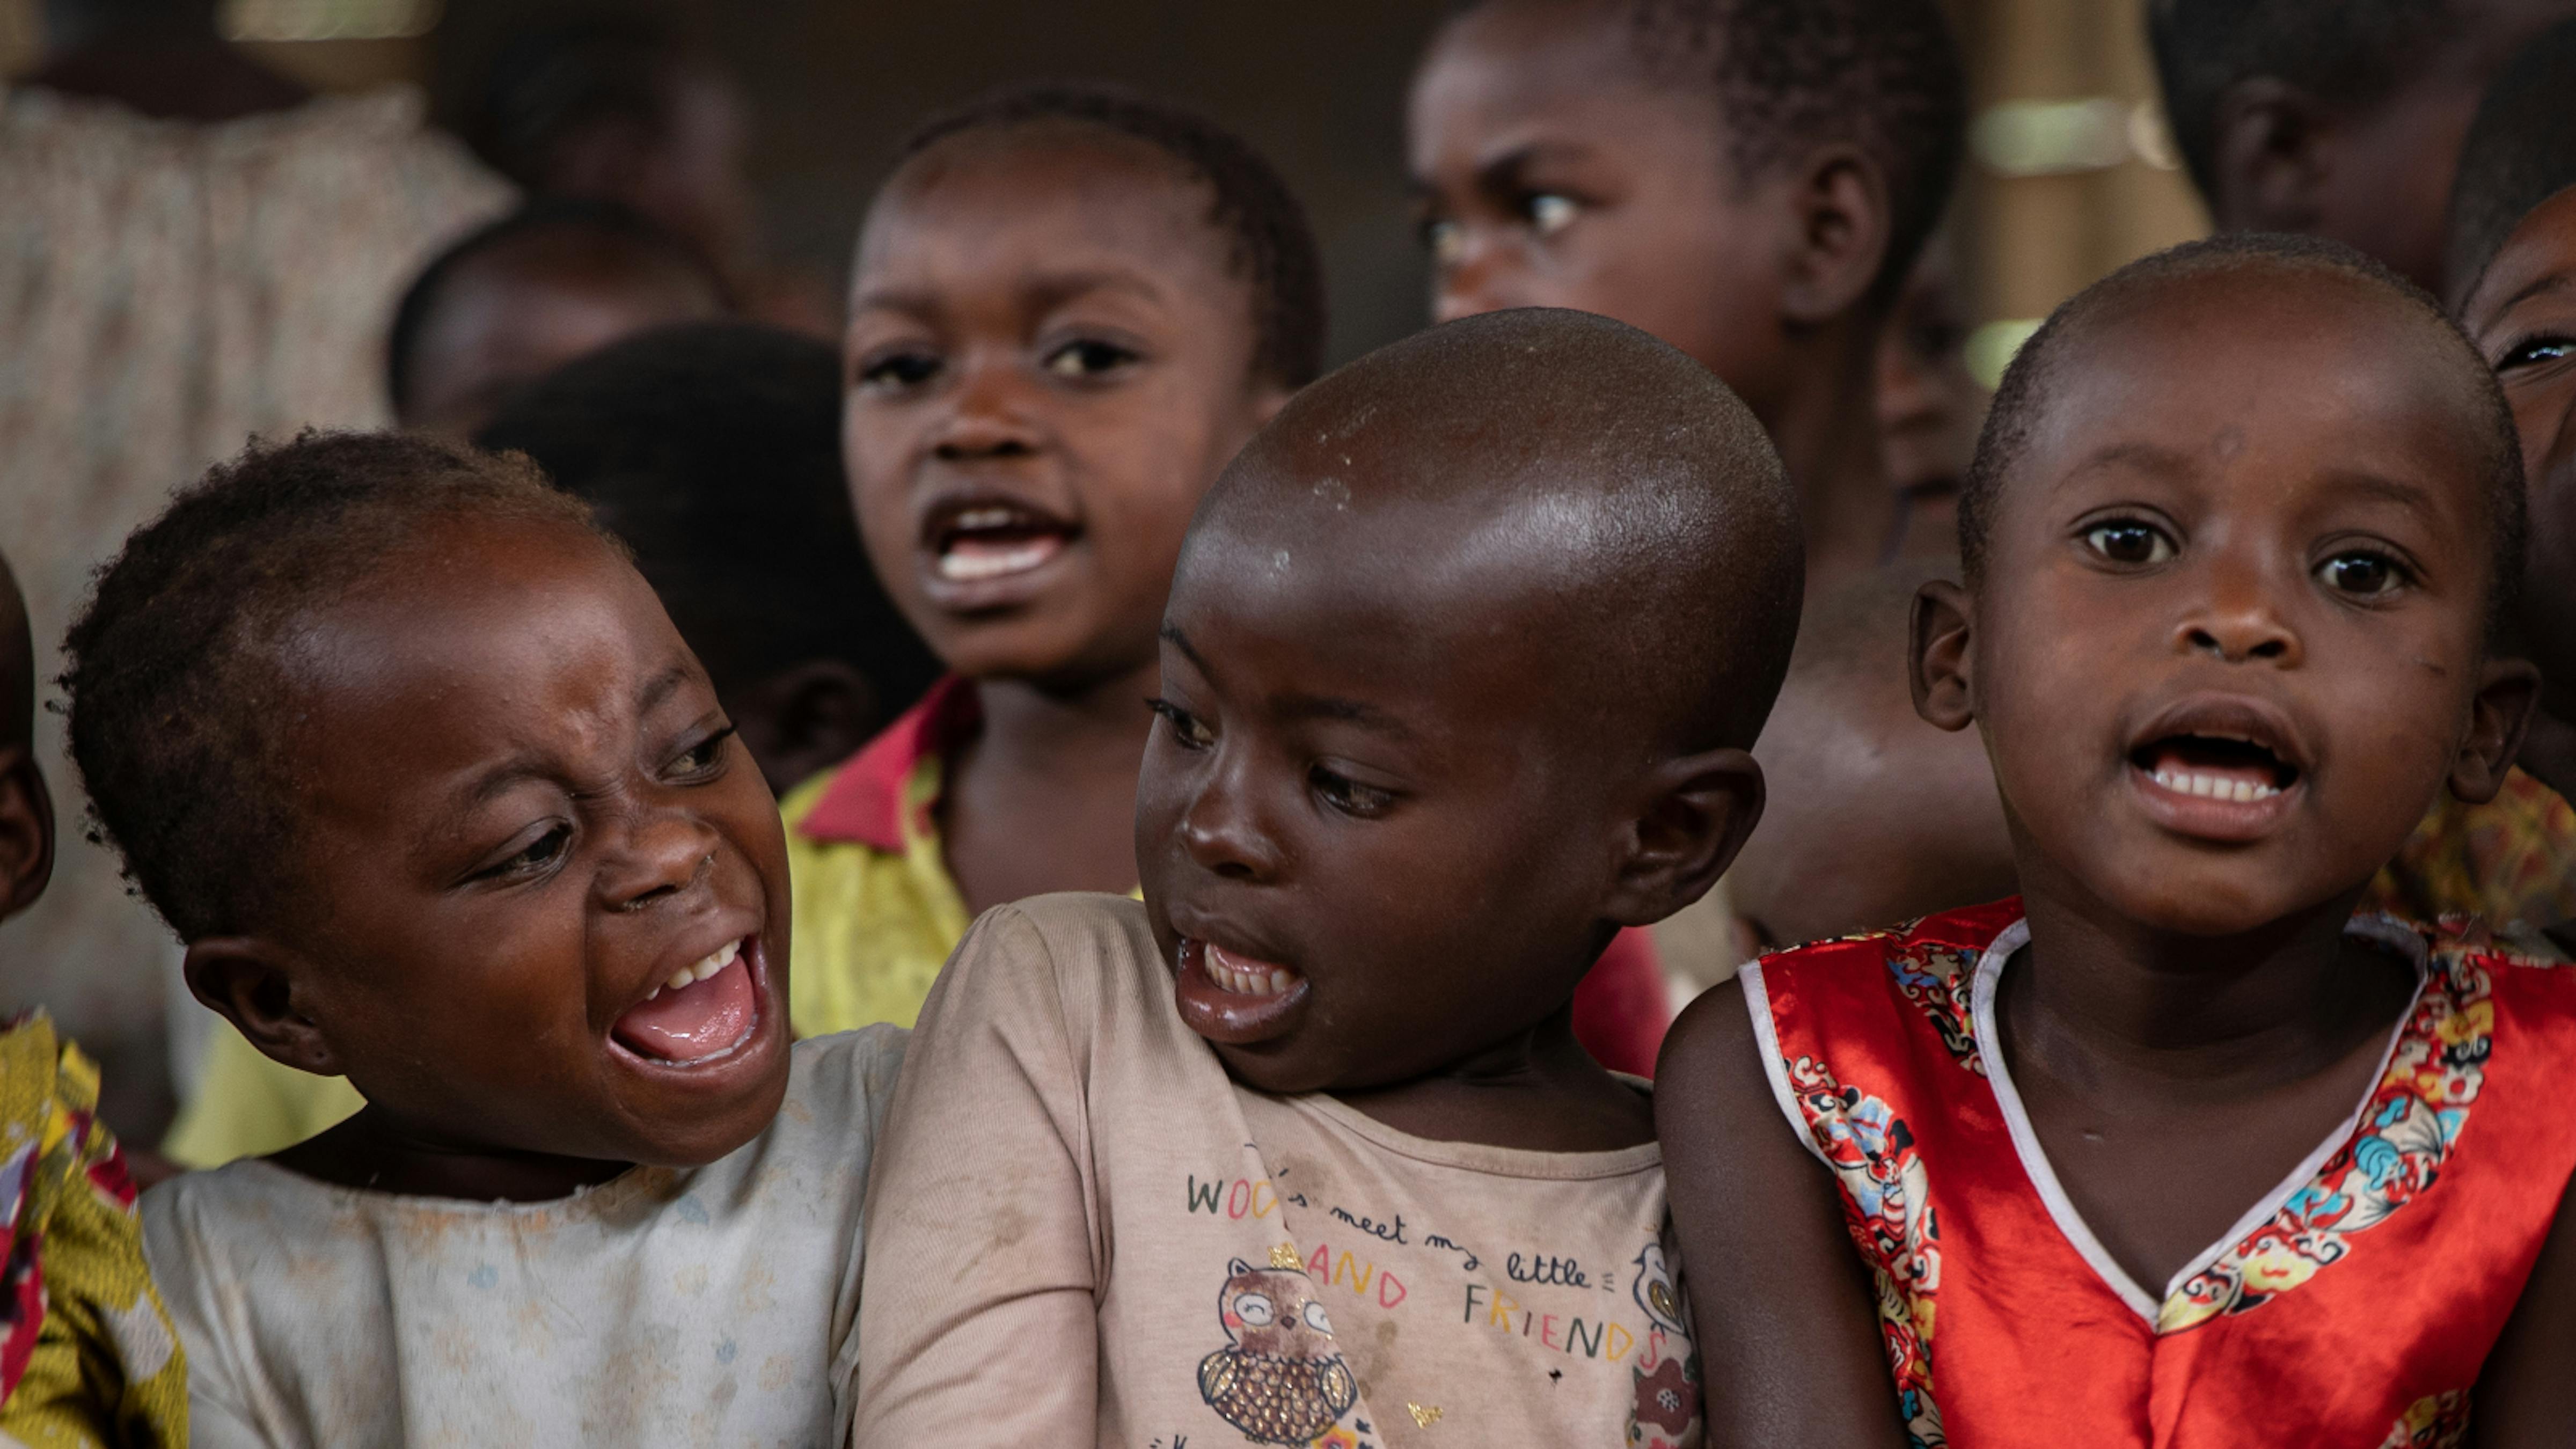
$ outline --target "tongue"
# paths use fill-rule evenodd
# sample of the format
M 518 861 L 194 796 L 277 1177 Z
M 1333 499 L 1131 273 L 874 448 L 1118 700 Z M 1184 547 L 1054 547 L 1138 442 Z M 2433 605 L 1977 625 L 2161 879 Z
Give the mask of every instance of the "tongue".
M 674 991 L 669 989 L 624 1013 L 613 1026 L 613 1037 L 641 1056 L 677 1062 L 692 1062 L 721 1054 L 741 1042 L 752 1020 L 755 997 L 746 960 L 739 957 L 715 975 Z

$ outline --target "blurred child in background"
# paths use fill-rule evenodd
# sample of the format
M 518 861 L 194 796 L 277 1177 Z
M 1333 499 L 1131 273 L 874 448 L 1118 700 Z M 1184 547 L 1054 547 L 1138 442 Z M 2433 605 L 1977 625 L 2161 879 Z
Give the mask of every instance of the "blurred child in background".
M 714 317 L 731 310 L 723 283 L 689 245 L 633 211 L 606 203 L 539 201 L 464 237 L 433 260 L 407 290 L 396 312 L 387 347 L 387 390 L 399 423 L 465 440 L 520 391 L 567 361 L 654 326 Z
M 98 1069 L 75 1046 L 59 1040 L 43 1010 L 0 1016 L 0 1443 L 81 1449 L 180 1449 L 189 1443 L 186 1361 L 146 1265 L 134 1207 L 136 1190 L 117 1142 L 97 1117 Z M 15 915 L 44 892 L 52 868 L 55 828 L 52 801 L 32 751 L 33 647 L 23 601 L 5 559 L 0 559 L 0 919 Z M 0 959 L 0 1013 L 14 1008 L 10 963 Z
M 1560 305 L 1610 315 L 1652 332 L 1712 367 L 1764 420 L 1801 490 L 1810 592 L 1828 589 L 1886 556 L 1892 513 L 1875 403 L 1881 343 L 1918 253 L 1940 219 L 1963 150 L 1967 108 L 1959 57 L 1937 0 L 1482 0 L 1444 26 L 1413 79 L 1408 137 L 1442 319 L 1507 306 Z
M 768 256 L 747 165 L 752 123 L 742 86 L 713 52 L 634 6 L 620 6 L 533 26 L 515 35 L 497 53 L 460 127 L 482 157 L 534 196 L 591 200 L 627 207 L 683 239 L 710 264 L 748 315 L 820 336 L 831 336 L 840 320 L 838 302 L 825 278 Z
M 914 138 L 868 214 L 852 283 L 845 448 L 868 548 L 889 591 L 954 676 L 849 763 L 786 797 L 804 960 L 796 1018 L 818 1031 L 886 1019 L 908 1024 L 973 914 L 1049 890 L 1134 890 L 1134 792 L 1158 661 L 1157 630 L 1184 528 L 1216 471 L 1321 366 L 1324 320 L 1321 270 L 1303 212 L 1274 171 L 1241 141 L 1195 115 L 1119 91 L 1048 87 L 1003 94 L 934 122 Z M 1585 1041 L 1623 1069 L 1647 1070 L 1671 1010 L 1649 953 L 1614 950 L 1586 1001 Z
M 2148 35 L 2176 148 L 2219 229 L 2314 234 L 2352 245 L 2438 296 L 2442 293 L 2446 210 L 2467 130 L 2489 79 L 2522 44 L 2558 18 L 2576 15 L 2576 0 L 2401 0 L 2397 3 L 2355 3 L 2351 0 L 2149 0 Z

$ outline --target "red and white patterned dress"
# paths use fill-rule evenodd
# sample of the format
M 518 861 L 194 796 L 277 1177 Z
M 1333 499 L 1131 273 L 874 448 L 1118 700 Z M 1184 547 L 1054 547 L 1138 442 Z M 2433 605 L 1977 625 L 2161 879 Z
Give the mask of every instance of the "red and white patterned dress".
M 2576 971 L 2502 953 L 2478 933 L 2357 916 L 2350 929 L 2417 963 L 2421 985 L 2364 1102 L 2287 1179 L 2159 1292 L 2140 1288 L 2104 1251 L 2057 1183 L 1995 1044 L 1995 983 L 2028 934 L 2018 899 L 1766 956 L 1742 977 L 1777 1099 L 1802 1139 L 1836 1175 L 1853 1240 L 1874 1272 L 1884 1340 L 1914 1442 L 2009 1449 L 2019 1446 L 2449 1445 L 2464 1439 L 2470 1389 L 2521 1294 L 2576 1164 L 2576 1112 L 2569 1112 L 2568 1070 L 2576 1060 Z

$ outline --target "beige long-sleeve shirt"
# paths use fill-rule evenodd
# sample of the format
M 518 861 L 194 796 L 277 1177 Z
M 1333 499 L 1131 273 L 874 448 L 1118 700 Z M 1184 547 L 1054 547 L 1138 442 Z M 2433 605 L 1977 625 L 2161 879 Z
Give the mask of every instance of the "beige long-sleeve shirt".
M 1553 1154 L 1421 1139 L 1391 1129 L 1324 1095 L 1276 1098 L 1233 1084 L 1212 1050 L 1182 1024 L 1139 902 L 1066 894 L 991 911 L 968 935 L 923 1009 L 874 1166 L 862 1303 L 857 1443 L 1208 1449 L 1246 1443 L 1340 1446 L 1673 1445 L 1698 1443 L 1698 1380 L 1669 1243 L 1659 1149 Z

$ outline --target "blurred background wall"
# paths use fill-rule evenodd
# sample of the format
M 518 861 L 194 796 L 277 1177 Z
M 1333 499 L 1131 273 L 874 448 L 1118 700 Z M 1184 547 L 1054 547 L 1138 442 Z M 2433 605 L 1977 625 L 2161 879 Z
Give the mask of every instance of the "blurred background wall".
M 1331 273 L 1335 360 L 1348 358 L 1421 325 L 1426 274 L 1405 195 L 1401 140 L 1404 82 L 1443 0 L 1305 0 L 1297 6 L 1202 0 L 949 0 L 925 7 L 863 0 L 632 0 L 670 18 L 731 63 L 754 105 L 753 164 L 773 248 L 836 284 L 862 207 L 903 134 L 920 116 L 1000 83 L 1040 76 L 1108 77 L 1198 104 L 1245 133 L 1280 165 L 1311 208 Z M 2206 219 L 2164 140 L 2137 0 L 1953 0 L 1978 111 L 1973 159 L 1954 210 L 1972 308 L 1983 323 L 1977 360 L 1992 373 L 2032 319 L 2114 265 L 2205 230 Z M 555 14 L 599 6 L 562 0 L 226 0 L 227 25 L 273 65 L 323 89 L 353 89 L 400 80 L 424 86 L 442 117 L 459 114 L 502 40 Z M 0 75 L 23 69 L 37 53 L 37 0 L 0 0 Z

